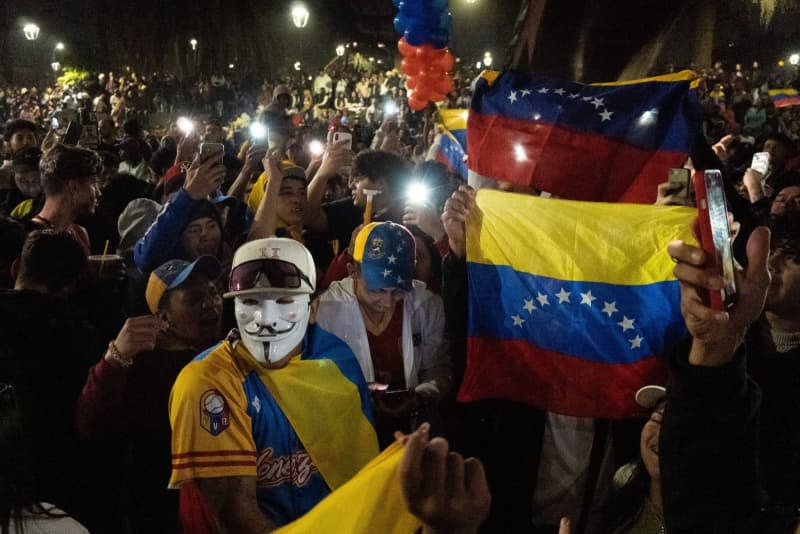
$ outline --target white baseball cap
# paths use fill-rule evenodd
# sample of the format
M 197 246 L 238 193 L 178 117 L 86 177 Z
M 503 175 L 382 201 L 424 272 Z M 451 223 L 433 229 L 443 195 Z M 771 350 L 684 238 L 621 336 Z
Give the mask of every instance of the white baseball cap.
M 292 239 L 272 237 L 248 242 L 238 248 L 234 255 L 229 282 L 229 292 L 223 294 L 225 298 L 247 295 L 272 293 L 287 294 L 312 294 L 316 287 L 316 269 L 312 254 L 300 243 Z

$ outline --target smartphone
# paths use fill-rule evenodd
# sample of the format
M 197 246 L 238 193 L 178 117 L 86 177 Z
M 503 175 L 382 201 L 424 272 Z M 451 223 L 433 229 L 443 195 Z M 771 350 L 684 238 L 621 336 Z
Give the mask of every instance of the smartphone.
M 390 390 L 382 391 L 381 394 L 384 398 L 391 399 L 395 399 L 405 397 L 410 394 L 410 389 L 397 389 L 395 390 Z
M 201 143 L 200 148 L 200 159 L 203 160 L 207 158 L 213 157 L 217 157 L 220 163 L 223 161 L 224 148 L 223 144 L 219 143 Z
M 70 121 L 67 127 L 66 132 L 61 142 L 66 145 L 75 146 L 78 141 L 80 140 L 82 132 L 82 126 L 76 121 Z
M 706 300 L 711 309 L 724 310 L 730 308 L 735 303 L 736 293 L 735 270 L 728 221 L 728 213 L 724 191 L 724 186 L 721 171 L 715 170 L 696 171 L 694 177 L 694 183 L 696 194 L 696 201 L 699 214 L 700 243 L 708 258 L 706 268 L 709 273 L 718 274 L 723 278 L 724 284 L 722 289 L 718 291 L 709 291 Z
M 352 150 L 352 134 L 345 132 L 334 132 L 333 137 L 333 143 L 337 143 L 338 141 L 347 140 L 346 146 L 348 150 Z
M 51 120 L 51 129 L 54 130 L 58 130 L 60 126 L 59 123 L 58 119 L 56 117 L 52 117 Z
M 762 174 L 762 176 L 766 175 L 769 167 L 770 158 L 770 154 L 767 152 L 758 152 L 753 155 L 752 162 L 750 168 Z
M 671 168 L 669 171 L 669 175 L 668 180 L 670 184 L 670 188 L 671 194 L 687 199 L 691 199 L 690 174 L 689 169 L 684 168 Z

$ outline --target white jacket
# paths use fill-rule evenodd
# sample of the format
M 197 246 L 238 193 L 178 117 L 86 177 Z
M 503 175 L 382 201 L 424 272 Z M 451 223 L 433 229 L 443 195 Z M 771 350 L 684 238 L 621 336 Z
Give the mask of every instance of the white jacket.
M 427 290 L 424 283 L 414 280 L 412 292 L 405 296 L 402 336 L 403 359 L 406 387 L 425 397 L 437 400 L 449 389 L 452 381 L 450 356 L 444 335 L 445 322 L 442 298 Z M 374 370 L 365 326 L 354 290 L 353 279 L 349 278 L 332 283 L 328 290 L 319 297 L 319 304 L 316 314 L 316 320 L 319 326 L 344 340 L 355 354 L 367 382 L 375 381 Z

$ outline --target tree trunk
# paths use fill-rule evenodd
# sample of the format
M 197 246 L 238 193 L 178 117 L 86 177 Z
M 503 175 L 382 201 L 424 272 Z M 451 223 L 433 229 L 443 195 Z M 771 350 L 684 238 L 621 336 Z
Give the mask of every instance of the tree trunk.
M 523 0 L 514 35 L 510 44 L 511 52 L 510 63 L 510 67 L 516 69 L 530 69 L 538 35 L 547 1 L 548 0 Z

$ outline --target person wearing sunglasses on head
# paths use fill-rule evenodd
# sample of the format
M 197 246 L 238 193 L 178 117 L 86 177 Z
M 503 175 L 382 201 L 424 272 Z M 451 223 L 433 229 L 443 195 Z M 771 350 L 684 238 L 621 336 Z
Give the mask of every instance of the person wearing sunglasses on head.
M 186 532 L 196 532 L 210 514 L 225 532 L 266 532 L 303 515 L 333 490 L 342 485 L 379 452 L 368 392 L 358 361 L 344 342 L 311 323 L 310 298 L 316 287 L 316 272 L 312 255 L 301 243 L 284 237 L 252 240 L 239 248 L 234 256 L 226 298 L 233 298 L 237 325 L 222 342 L 199 356 L 182 370 L 173 387 L 169 408 L 172 431 L 172 474 L 169 486 L 181 489 L 183 501 L 206 503 L 199 507 L 182 507 L 181 520 Z

